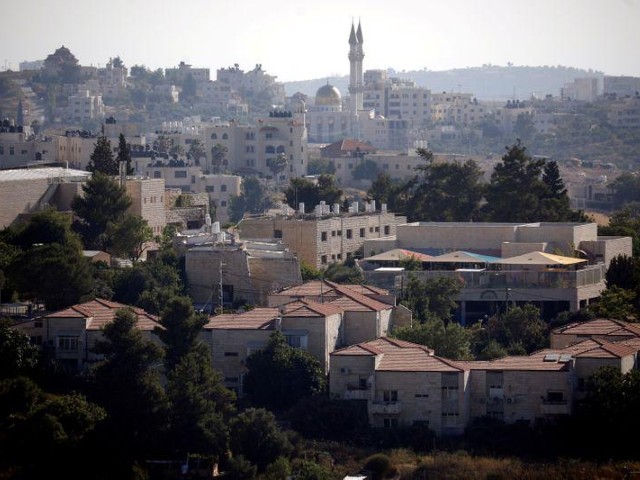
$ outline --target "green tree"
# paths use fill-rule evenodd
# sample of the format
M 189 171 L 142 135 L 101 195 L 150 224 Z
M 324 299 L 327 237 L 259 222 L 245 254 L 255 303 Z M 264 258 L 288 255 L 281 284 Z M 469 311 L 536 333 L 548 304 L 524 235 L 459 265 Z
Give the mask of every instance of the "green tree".
M 333 475 L 324 467 L 313 461 L 304 459 L 296 462 L 294 469 L 295 473 L 295 478 L 299 480 L 331 480 Z
M 111 452 L 108 465 L 103 465 L 111 475 L 130 471 L 136 461 L 144 461 L 154 452 L 162 450 L 161 442 L 168 423 L 168 406 L 166 397 L 160 381 L 159 370 L 163 356 L 162 348 L 150 340 L 144 339 L 140 330 L 136 328 L 137 322 L 137 315 L 132 308 L 127 307 L 118 311 L 114 320 L 103 327 L 104 340 L 96 341 L 94 352 L 103 355 L 105 359 L 91 368 L 92 392 L 95 400 L 104 407 L 107 413 L 107 420 L 101 425 L 100 432 L 106 450 Z
M 213 172 L 217 174 L 221 172 L 227 164 L 227 160 L 228 148 L 220 143 L 216 143 L 211 149 L 211 161 Z
M 640 285 L 640 260 L 636 257 L 619 254 L 614 257 L 611 261 L 605 275 L 605 280 L 608 288 L 615 286 L 621 288 L 628 290 L 636 290 Z
M 292 208 L 297 209 L 299 203 L 305 203 L 305 209 L 312 209 L 322 201 L 329 205 L 339 203 L 343 195 L 343 191 L 335 185 L 335 177 L 328 175 L 320 175 L 317 180 L 317 184 L 311 180 L 303 178 L 291 178 L 289 186 L 284 191 L 286 203 Z
M 279 153 L 275 158 L 269 159 L 268 164 L 269 169 L 272 173 L 274 180 L 278 181 L 278 175 L 284 171 L 288 164 L 287 158 L 284 153 Z
M 482 208 L 482 213 L 485 221 L 504 222 L 543 221 L 539 216 L 539 208 L 540 198 L 544 190 L 544 185 L 541 179 L 542 171 L 545 161 L 541 159 L 534 159 L 526 153 L 526 147 L 518 140 L 515 144 L 507 148 L 507 153 L 502 157 L 502 161 L 495 165 L 485 196 L 486 203 Z
M 634 257 L 640 257 L 640 203 L 627 204 L 622 210 L 617 211 L 610 215 L 608 225 L 598 227 L 598 234 L 609 236 L 628 236 L 632 238 L 632 253 Z
M 267 346 L 262 350 L 252 353 L 246 360 L 247 373 L 245 377 L 245 390 L 252 402 L 257 405 L 272 409 L 286 409 L 303 398 L 324 391 L 326 384 L 326 380 L 320 362 L 307 351 L 289 346 L 282 332 L 276 331 L 271 335 Z
M 323 277 L 336 283 L 343 284 L 359 284 L 364 283 L 364 278 L 362 272 L 353 264 L 349 266 L 346 260 L 344 263 L 335 262 L 328 265 L 324 272 Z
M 147 221 L 138 215 L 129 214 L 125 214 L 118 222 L 108 224 L 105 234 L 109 240 L 110 246 L 108 250 L 111 254 L 122 257 L 127 258 L 133 262 L 138 261 L 144 252 L 147 243 L 153 239 L 153 232 Z
M 283 457 L 278 457 L 276 460 L 268 465 L 265 470 L 264 476 L 266 480 L 280 480 L 285 478 L 289 478 L 291 474 L 291 466 L 287 458 Z
M 352 172 L 353 180 L 369 180 L 373 181 L 378 177 L 379 173 L 377 163 L 372 160 L 365 158 L 356 165 Z
M 35 246 L 27 251 L 23 252 L 9 268 L 9 274 L 12 280 L 12 285 L 16 286 L 22 298 L 37 301 L 43 301 L 47 309 L 55 311 L 86 300 L 93 289 L 93 284 L 89 260 L 84 257 L 81 252 L 71 246 L 54 243 Z
M 637 321 L 637 312 L 635 306 L 637 300 L 635 291 L 621 288 L 617 286 L 613 285 L 602 292 L 596 301 L 588 306 L 594 312 L 597 317 L 609 318 L 626 321 Z
M 88 171 L 96 173 L 99 172 L 109 176 L 115 176 L 119 174 L 119 169 L 118 164 L 113 154 L 111 143 L 106 136 L 102 135 L 97 138 L 94 150 L 90 157 L 90 160 L 87 167 Z
M 182 85 L 182 90 L 180 96 L 180 101 L 189 105 L 193 105 L 196 100 L 197 94 L 197 85 L 193 75 L 189 73 L 185 78 Z
M 38 348 L 30 343 L 29 337 L 19 330 L 12 328 L 12 322 L 7 319 L 0 319 L 0 380 L 16 377 L 20 375 L 30 375 L 39 363 L 40 355 Z
M 548 329 L 546 323 L 541 319 L 539 309 L 531 304 L 527 304 L 522 307 L 514 307 L 507 310 L 507 312 L 500 316 L 495 316 L 489 319 L 488 326 L 491 338 L 497 341 L 502 345 L 510 349 L 520 346 L 528 353 L 547 346 L 548 338 Z
M 134 169 L 132 166 L 131 148 L 129 144 L 127 144 L 124 134 L 121 133 L 119 136 L 119 141 L 118 152 L 116 160 L 118 166 L 122 163 L 126 163 L 126 175 L 133 175 Z
M 228 463 L 227 469 L 225 473 L 225 478 L 232 480 L 255 480 L 257 473 L 257 467 L 242 455 L 238 455 L 231 458 Z
M 200 161 L 203 157 L 206 163 L 206 150 L 204 145 L 201 140 L 196 138 L 192 140 L 189 146 L 188 154 L 194 161 L 196 165 L 200 165 Z
M 409 212 L 409 206 L 413 197 L 413 192 L 418 181 L 417 176 L 405 181 L 392 178 L 387 172 L 381 172 L 372 183 L 372 185 L 367 192 L 367 201 L 375 200 L 377 204 L 387 204 L 388 209 L 398 214 L 407 215 Z
M 435 351 L 436 355 L 447 358 L 457 360 L 467 360 L 471 358 L 471 332 L 455 322 L 451 322 L 445 323 L 441 318 L 433 317 L 423 323 L 394 329 L 392 336 L 399 339 L 427 346 Z
M 544 166 L 542 175 L 543 189 L 540 199 L 539 214 L 539 218 L 544 221 L 571 222 L 585 222 L 589 220 L 584 212 L 571 209 L 570 204 L 570 200 L 564 182 L 561 177 L 557 163 L 554 161 L 547 161 Z
M 415 274 L 409 273 L 407 285 L 403 288 L 403 292 L 400 303 L 410 309 L 419 322 L 423 322 L 435 316 L 447 322 L 452 318 L 454 310 L 458 307 L 455 299 L 461 291 L 463 286 L 462 282 L 458 279 L 447 277 L 441 277 L 431 278 L 423 281 Z
M 534 138 L 536 133 L 535 126 L 533 119 L 533 114 L 529 113 L 520 113 L 517 117 L 514 125 L 513 132 L 516 136 L 526 142 L 531 142 Z
M 411 201 L 409 203 L 410 221 L 419 220 L 444 221 L 470 221 L 476 217 L 484 191 L 484 185 L 482 184 L 483 172 L 475 161 L 469 160 L 463 163 L 457 162 L 433 163 L 433 153 L 422 148 L 416 150 L 425 162 L 417 167 L 418 177 Z
M 240 195 L 231 198 L 229 209 L 230 217 L 233 222 L 237 222 L 242 218 L 245 213 L 262 213 L 269 208 L 273 206 L 273 202 L 266 188 L 257 177 L 250 176 L 244 178 L 242 182 L 242 191 Z
M 323 158 L 314 158 L 309 161 L 308 170 L 308 175 L 319 175 L 323 174 L 334 175 L 336 171 L 335 166 L 331 160 Z
M 131 200 L 124 187 L 119 185 L 114 179 L 100 172 L 95 172 L 87 182 L 82 186 L 83 195 L 77 196 L 72 201 L 71 206 L 77 218 L 73 226 L 75 231 L 80 234 L 86 248 L 106 250 L 110 243 L 106 234 L 110 224 L 116 224 L 121 221 L 131 204 Z
M 248 408 L 232 420 L 230 424 L 230 447 L 233 455 L 241 455 L 258 467 L 258 471 L 262 472 L 270 464 L 280 457 L 288 458 L 292 451 L 292 446 L 286 434 L 279 429 L 274 414 L 265 409 Z

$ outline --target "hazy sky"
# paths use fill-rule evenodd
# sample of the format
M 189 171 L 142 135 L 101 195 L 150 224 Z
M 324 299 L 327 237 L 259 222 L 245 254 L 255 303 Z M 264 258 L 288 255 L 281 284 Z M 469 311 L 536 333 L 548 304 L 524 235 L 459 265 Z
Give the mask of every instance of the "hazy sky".
M 43 59 L 62 45 L 68 47 L 82 65 L 104 66 L 110 57 L 120 56 L 126 66 L 143 65 L 151 69 L 176 67 L 181 60 L 195 67 L 210 67 L 212 80 L 216 69 L 237 63 L 245 72 L 259 63 L 265 71 L 283 82 L 349 74 L 348 38 L 352 21 L 361 21 L 364 39 L 364 69 L 439 70 L 480 66 L 484 64 L 528 66 L 559 65 L 602 71 L 606 74 L 640 76 L 640 0 L 353 0 L 304 1 L 300 0 L 17 0 L 0 0 L 0 70 L 18 70 L 20 61 Z

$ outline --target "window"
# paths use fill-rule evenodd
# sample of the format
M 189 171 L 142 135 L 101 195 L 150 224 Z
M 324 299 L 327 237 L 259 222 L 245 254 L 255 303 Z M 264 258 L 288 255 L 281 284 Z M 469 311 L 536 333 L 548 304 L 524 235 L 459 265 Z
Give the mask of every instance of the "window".
M 429 396 L 429 394 L 423 393 L 416 393 L 415 396 L 415 398 L 428 398 Z
M 322 255 L 321 258 L 321 264 L 326 265 L 327 263 L 327 255 Z
M 332 231 L 331 233 L 332 237 L 335 237 L 336 235 L 336 231 Z
M 384 235 L 389 235 L 390 233 L 390 227 L 391 226 L 387 225 L 385 226 L 384 227 Z
M 41 328 L 43 327 L 43 323 L 42 320 L 35 320 L 34 323 L 34 328 Z
M 365 237 L 366 233 L 366 232 L 365 228 L 360 228 L 359 232 L 359 236 L 362 238 Z
M 279 239 L 283 238 L 283 234 L 282 230 L 278 229 L 277 229 L 275 230 L 274 231 L 273 238 L 279 238 Z
M 222 135 L 222 139 L 225 140 L 229 139 L 228 138 L 228 134 L 226 133 L 225 133 Z
M 339 230 L 336 232 L 338 236 L 342 236 L 342 232 L 343 231 Z
M 383 393 L 383 401 L 386 402 L 392 403 L 393 402 L 397 402 L 398 400 L 398 391 L 396 390 L 384 390 Z
M 220 191 L 222 192 L 226 192 L 227 191 L 227 187 L 226 184 L 222 184 L 220 187 Z
M 187 178 L 187 172 L 185 171 L 178 170 L 174 172 L 174 177 L 177 178 Z
M 215 190 L 214 186 L 206 186 L 205 189 L 205 191 L 209 193 L 213 193 Z
M 327 238 L 328 236 L 326 231 L 322 231 L 324 232 L 321 232 L 321 241 L 327 241 Z
M 61 352 L 78 352 L 78 337 L 72 336 L 59 336 L 58 339 L 58 350 Z
M 162 172 L 160 171 L 154 171 L 153 174 L 153 178 L 162 178 Z
M 383 422 L 384 428 L 397 428 L 398 426 L 398 419 L 396 418 L 388 418 L 388 417 L 383 419 Z
M 239 355 L 239 353 L 237 352 L 224 352 L 224 356 L 227 357 L 238 357 Z
M 374 228 L 373 227 L 369 227 L 369 232 L 372 233 L 374 232 Z
M 227 201 L 225 200 L 221 200 L 220 205 L 222 207 L 226 207 L 227 205 Z
M 30 336 L 29 339 L 31 345 L 37 346 L 41 346 L 42 344 L 42 336 Z
M 9 153 L 10 155 L 14 155 L 15 151 L 15 149 L 12 145 L 9 149 Z
M 346 235 L 347 239 L 351 239 L 353 236 L 353 234 L 352 229 L 347 229 L 346 231 Z
M 217 138 L 217 134 L 216 133 L 212 133 L 211 135 L 211 139 L 214 140 L 218 139 Z

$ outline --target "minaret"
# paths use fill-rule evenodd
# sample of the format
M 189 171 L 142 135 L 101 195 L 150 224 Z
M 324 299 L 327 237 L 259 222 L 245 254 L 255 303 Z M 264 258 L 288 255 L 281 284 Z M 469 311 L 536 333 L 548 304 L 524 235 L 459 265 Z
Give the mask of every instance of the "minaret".
M 348 56 L 350 63 L 350 79 L 349 88 L 351 107 L 351 113 L 357 115 L 359 111 L 363 109 L 363 73 L 362 64 L 364 56 L 363 47 L 363 38 L 360 20 L 356 31 L 352 21 L 352 25 L 349 40 L 350 49 Z

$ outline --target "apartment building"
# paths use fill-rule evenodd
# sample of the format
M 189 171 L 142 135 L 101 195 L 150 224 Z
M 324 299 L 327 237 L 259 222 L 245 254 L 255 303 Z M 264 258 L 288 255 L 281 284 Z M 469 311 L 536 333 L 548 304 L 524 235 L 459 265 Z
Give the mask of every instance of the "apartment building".
M 343 343 L 342 311 L 336 306 L 298 300 L 277 308 L 267 308 L 261 307 L 239 314 L 227 314 L 212 316 L 204 327 L 199 337 L 210 347 L 212 366 L 222 374 L 226 386 L 243 395 L 243 378 L 247 371 L 245 360 L 252 352 L 264 348 L 275 331 L 280 331 L 290 346 L 306 350 L 318 360 L 325 373 L 329 370 L 329 354 Z
M 491 257 L 463 261 L 459 259 L 430 259 L 428 269 L 408 272 L 403 269 L 368 268 L 364 273 L 366 281 L 399 294 L 411 274 L 423 280 L 445 276 L 462 279 L 465 285 L 457 300 L 460 306 L 457 317 L 462 323 L 470 322 L 494 313 L 508 303 L 533 303 L 540 308 L 545 318 L 552 318 L 562 311 L 576 311 L 598 297 L 606 287 L 605 274 L 611 260 L 618 255 L 632 256 L 631 237 L 599 237 L 596 223 L 533 223 L 417 222 L 396 226 L 396 238 L 366 239 L 364 247 L 364 263 L 372 254 L 400 248 L 434 256 L 462 252 Z
M 30 337 L 32 344 L 40 346 L 48 352 L 51 352 L 55 360 L 71 371 L 82 371 L 92 363 L 101 360 L 102 356 L 93 352 L 96 342 L 103 339 L 103 327 L 114 320 L 119 310 L 128 306 L 113 301 L 97 298 L 47 315 L 16 324 L 15 328 Z M 140 331 L 144 339 L 153 341 L 160 346 L 161 342 L 154 332 L 156 328 L 163 328 L 156 317 L 139 308 L 132 307 L 137 319 L 136 328 Z
M 74 197 L 82 192 L 82 186 L 91 174 L 90 172 L 58 167 L 45 167 L 41 168 L 0 170 L 0 228 L 8 227 L 25 215 L 31 214 L 53 205 L 58 211 L 71 212 L 71 203 Z
M 7 169 L 37 165 L 38 164 L 53 163 L 56 159 L 56 145 L 55 141 L 52 137 L 36 136 L 30 126 L 16 125 L 13 122 L 6 119 L 0 122 L 0 169 Z
M 124 185 L 127 193 L 131 199 L 132 203 L 127 212 L 139 216 L 145 220 L 152 231 L 154 236 L 162 235 L 167 222 L 165 203 L 165 184 L 163 179 L 136 178 L 130 177 L 125 179 Z
M 380 211 L 375 211 L 375 205 L 368 204 L 366 212 L 359 212 L 359 205 L 353 205 L 354 212 L 340 213 L 339 207 L 320 204 L 314 210 L 314 215 L 298 213 L 293 216 L 280 215 L 245 218 L 238 227 L 243 238 L 252 239 L 279 239 L 302 260 L 316 268 L 323 268 L 334 262 L 342 262 L 348 258 L 357 254 L 363 247 L 367 239 L 392 239 L 395 235 L 397 225 L 405 223 L 406 217 L 387 212 L 385 204 Z

